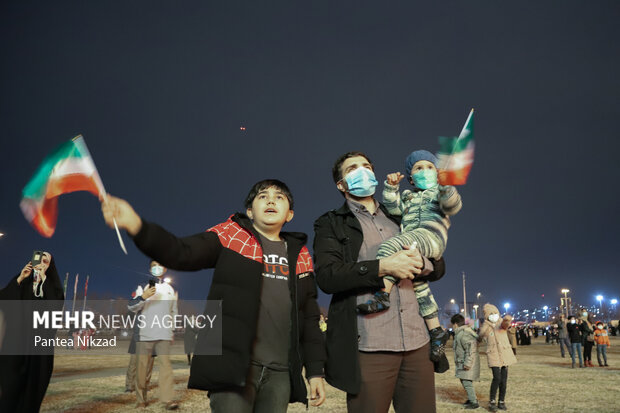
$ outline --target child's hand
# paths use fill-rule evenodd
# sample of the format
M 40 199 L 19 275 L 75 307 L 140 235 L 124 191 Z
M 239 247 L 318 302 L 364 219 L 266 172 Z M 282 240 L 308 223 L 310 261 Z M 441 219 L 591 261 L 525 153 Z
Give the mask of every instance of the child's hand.
M 387 175 L 387 183 L 391 185 L 398 185 L 400 182 L 405 176 L 399 172 L 395 172 L 397 173 L 391 173 Z

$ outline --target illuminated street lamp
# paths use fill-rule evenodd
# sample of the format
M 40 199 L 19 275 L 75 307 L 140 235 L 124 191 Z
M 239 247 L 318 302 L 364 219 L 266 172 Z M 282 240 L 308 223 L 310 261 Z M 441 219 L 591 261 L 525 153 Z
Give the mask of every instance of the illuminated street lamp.
M 599 311 L 602 315 L 603 314 L 602 303 L 602 302 L 604 298 L 602 295 L 597 295 L 596 298 L 599 303 Z M 602 319 L 604 319 L 604 316 L 602 316 Z
M 570 291 L 569 289 L 563 289 L 560 291 L 564 294 L 564 298 L 562 300 L 561 298 L 561 303 L 564 307 L 566 311 L 566 318 L 570 317 L 569 316 L 569 307 L 570 307 L 567 295 Z
M 545 312 L 545 320 L 548 321 L 548 313 L 547 315 L 548 306 L 544 306 L 543 309 Z
M 505 304 L 504 302 L 504 306 L 503 304 L 505 311 L 505 313 L 507 313 L 509 308 L 510 308 L 510 303 L 506 302 Z

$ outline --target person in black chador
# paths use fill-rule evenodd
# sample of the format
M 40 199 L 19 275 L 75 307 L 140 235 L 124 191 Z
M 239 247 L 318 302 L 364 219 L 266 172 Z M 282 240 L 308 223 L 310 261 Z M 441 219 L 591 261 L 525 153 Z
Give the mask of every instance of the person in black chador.
M 32 309 L 61 310 L 64 297 L 63 290 L 53 257 L 47 251 L 41 254 L 41 262 L 34 266 L 29 261 L 18 275 L 14 277 L 4 289 L 0 290 L 0 301 L 5 309 L 6 333 L 4 339 L 0 344 L 0 394 L 0 412 L 38 412 L 46 392 L 53 371 L 53 346 L 44 354 L 35 354 L 34 335 L 47 339 L 55 337 L 56 330 L 32 329 Z M 20 307 L 20 311 L 6 311 L 7 306 L 13 304 L 8 301 L 26 300 L 25 305 Z

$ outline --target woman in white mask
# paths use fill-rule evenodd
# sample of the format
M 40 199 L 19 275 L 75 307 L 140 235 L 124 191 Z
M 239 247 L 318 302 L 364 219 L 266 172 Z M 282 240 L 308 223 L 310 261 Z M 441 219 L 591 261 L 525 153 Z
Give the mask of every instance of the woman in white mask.
M 490 390 L 489 409 L 492 411 L 503 410 L 507 410 L 505 400 L 508 372 L 508 366 L 517 362 L 507 335 L 507 330 L 511 323 L 512 319 L 511 315 L 506 315 L 501 319 L 499 311 L 496 306 L 488 303 L 483 306 L 485 321 L 480 330 L 479 335 L 480 339 L 485 341 L 488 365 L 492 369 L 493 377 Z M 499 389 L 499 399 L 495 398 Z

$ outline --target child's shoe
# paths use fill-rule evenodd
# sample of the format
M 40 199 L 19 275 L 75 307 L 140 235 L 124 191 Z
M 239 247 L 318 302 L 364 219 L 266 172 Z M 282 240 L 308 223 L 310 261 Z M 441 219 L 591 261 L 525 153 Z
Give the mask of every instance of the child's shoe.
M 499 401 L 497 406 L 499 410 L 507 410 L 507 408 L 504 401 Z
M 359 313 L 364 314 L 372 314 L 380 312 L 387 310 L 390 306 L 389 293 L 381 290 L 375 292 L 372 298 L 365 303 L 357 305 L 357 309 Z
M 496 412 L 498 409 L 496 405 L 496 404 L 495 400 L 490 400 L 489 405 L 489 411 L 494 412 Z
M 440 327 L 437 327 L 429 331 L 431 344 L 431 354 L 430 356 L 431 360 L 435 362 L 440 360 L 445 353 L 445 345 L 449 338 L 449 333 Z

